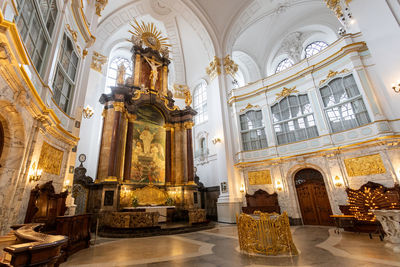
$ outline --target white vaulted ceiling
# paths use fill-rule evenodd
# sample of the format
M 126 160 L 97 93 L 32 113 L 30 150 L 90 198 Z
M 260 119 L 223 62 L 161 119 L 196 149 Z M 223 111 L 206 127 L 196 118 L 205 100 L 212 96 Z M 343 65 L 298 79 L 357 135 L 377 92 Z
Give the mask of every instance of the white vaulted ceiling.
M 124 40 L 129 37 L 128 30 L 130 29 L 129 22 L 135 18 L 155 23 L 158 27 L 170 41 L 172 48 L 171 56 L 174 70 L 174 83 L 193 85 L 200 79 L 206 76 L 205 69 L 215 55 L 222 57 L 228 54 L 234 54 L 241 66 L 248 82 L 252 81 L 269 74 L 268 69 L 273 59 L 278 53 L 282 41 L 290 32 L 298 31 L 307 36 L 313 33 L 321 33 L 330 34 L 330 39 L 336 39 L 336 32 L 340 25 L 337 19 L 322 0 L 117 0 L 111 0 L 103 11 L 96 34 L 97 40 L 94 48 L 108 57 L 117 46 L 129 50 L 130 44 Z

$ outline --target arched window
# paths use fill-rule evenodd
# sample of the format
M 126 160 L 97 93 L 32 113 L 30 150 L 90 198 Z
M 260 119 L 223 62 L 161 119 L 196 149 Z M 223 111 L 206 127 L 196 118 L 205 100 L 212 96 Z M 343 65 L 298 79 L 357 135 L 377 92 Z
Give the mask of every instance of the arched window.
M 302 95 L 284 97 L 282 100 L 271 107 L 274 128 L 277 139 L 278 145 L 299 141 L 304 140 L 318 136 L 318 133 L 313 114 L 312 108 L 308 98 L 307 94 Z
M 308 45 L 305 49 L 305 58 L 308 58 L 318 53 L 324 49 L 328 47 L 328 44 L 324 42 L 320 41 L 316 41 Z
M 120 64 L 124 64 L 126 71 L 124 79 L 129 78 L 127 77 L 132 76 L 133 70 L 131 62 L 127 59 L 121 57 L 117 57 L 112 60 L 110 64 L 107 72 L 107 76 L 106 89 L 105 88 L 106 93 L 110 93 L 111 91 L 110 87 L 112 86 L 116 86 L 116 82 L 117 76 L 118 67 Z
M 69 112 L 69 108 L 72 98 L 75 87 L 75 79 L 78 66 L 79 59 L 73 48 L 73 43 L 69 37 L 64 33 L 63 39 L 61 45 L 57 64 L 57 68 L 55 78 L 53 83 L 54 99 L 61 109 L 66 112 Z
M 242 141 L 244 151 L 261 149 L 267 147 L 267 141 L 266 137 L 263 123 L 262 118 L 262 111 L 260 110 L 257 111 L 251 110 L 244 114 L 240 115 L 240 121 Z
M 203 81 L 199 85 L 198 84 L 194 90 L 193 99 L 193 106 L 196 111 L 197 111 L 197 115 L 194 117 L 195 121 L 195 124 L 198 124 L 204 122 L 208 120 L 207 103 L 207 87 L 205 82 Z
M 370 120 L 367 110 L 352 74 L 347 76 L 334 79 L 325 86 L 319 89 L 323 101 L 325 113 L 330 125 L 332 133 L 350 129 L 367 124 Z
M 46 56 L 50 50 L 50 47 L 52 43 L 52 36 L 58 12 L 56 0 L 18 0 L 17 3 L 19 15 L 15 19 L 18 30 L 30 57 L 37 71 L 43 76 L 43 66 L 46 60 Z
M 283 59 L 279 64 L 278 64 L 276 68 L 275 73 L 277 73 L 292 66 L 294 64 L 292 60 L 288 58 Z

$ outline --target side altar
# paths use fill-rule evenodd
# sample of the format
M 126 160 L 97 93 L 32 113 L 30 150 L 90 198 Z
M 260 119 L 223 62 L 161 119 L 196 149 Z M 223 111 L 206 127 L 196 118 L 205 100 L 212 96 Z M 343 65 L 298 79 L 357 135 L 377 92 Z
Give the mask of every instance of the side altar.
M 135 22 L 132 26 L 134 30 L 129 32 L 133 35 L 129 40 L 132 44 L 132 55 L 131 62 L 133 69 L 132 77 L 126 74 L 126 68 L 123 64 L 118 67 L 116 85 L 111 88 L 111 93 L 102 95 L 99 102 L 104 105 L 102 135 L 96 184 L 97 191 L 90 197 L 102 204 L 96 206 L 99 212 L 107 211 L 112 212 L 121 211 L 125 208 L 135 206 L 174 206 L 178 209 L 190 210 L 198 206 L 197 195 L 197 186 L 194 181 L 193 149 L 192 138 L 193 116 L 197 114 L 190 106 L 191 102 L 190 91 L 186 92 L 185 108 L 181 109 L 175 105 L 172 92 L 168 90 L 168 67 L 170 63 L 168 44 L 154 25 Z

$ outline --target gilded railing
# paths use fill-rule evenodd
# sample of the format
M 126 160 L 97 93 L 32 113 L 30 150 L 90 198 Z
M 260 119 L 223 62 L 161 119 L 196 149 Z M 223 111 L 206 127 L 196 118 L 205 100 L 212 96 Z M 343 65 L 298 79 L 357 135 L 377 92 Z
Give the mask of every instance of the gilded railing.
M 254 215 L 250 215 L 243 213 L 237 216 L 237 222 L 240 250 L 250 254 L 255 254 L 276 255 L 280 254 L 293 255 L 298 255 L 298 252 L 293 242 L 288 217 L 286 211 L 281 215 L 274 213 L 262 213 L 256 211 Z

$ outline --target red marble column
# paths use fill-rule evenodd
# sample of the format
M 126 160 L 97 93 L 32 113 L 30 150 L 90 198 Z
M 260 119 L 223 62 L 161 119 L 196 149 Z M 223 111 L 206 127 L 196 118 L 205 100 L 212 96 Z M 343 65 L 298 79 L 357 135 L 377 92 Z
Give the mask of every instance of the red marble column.
M 114 102 L 114 107 L 115 113 L 113 127 L 111 138 L 111 144 L 110 149 L 109 160 L 108 177 L 114 177 L 118 178 L 118 159 L 117 155 L 118 143 L 118 139 L 120 131 L 120 127 L 121 123 L 123 120 L 122 116 L 123 116 L 124 103 L 120 102 Z
M 128 114 L 128 122 L 127 133 L 125 151 L 124 173 L 124 180 L 130 180 L 131 172 L 132 157 L 133 143 L 134 120 L 136 119 L 136 115 L 132 114 Z
M 172 164 L 172 156 L 171 158 L 172 152 L 172 139 L 171 141 L 172 136 L 171 133 L 172 125 L 168 124 L 165 125 L 166 131 L 166 139 L 165 158 L 165 182 L 167 185 L 171 184 Z
M 188 182 L 189 184 L 193 184 L 194 182 L 194 164 L 193 153 L 192 136 L 192 132 L 193 122 L 185 122 L 184 125 L 185 129 L 186 127 L 187 147 L 187 172 Z

